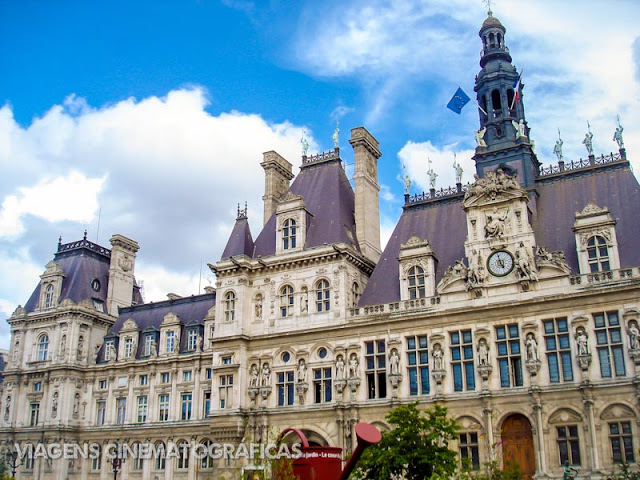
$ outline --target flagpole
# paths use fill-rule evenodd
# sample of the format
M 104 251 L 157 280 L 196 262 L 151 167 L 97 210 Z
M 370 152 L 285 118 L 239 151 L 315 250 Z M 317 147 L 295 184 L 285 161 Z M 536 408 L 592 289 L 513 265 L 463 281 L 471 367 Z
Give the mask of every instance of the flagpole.
M 513 99 L 509 109 L 512 110 L 515 103 L 516 99 L 518 95 L 517 90 L 516 92 L 515 90 Z M 524 67 L 518 77 L 517 86 L 519 90 L 520 88 L 521 78 L 523 74 L 524 70 Z
M 480 106 L 476 100 L 470 97 L 471 99 L 484 114 L 488 117 L 488 115 L 486 111 Z

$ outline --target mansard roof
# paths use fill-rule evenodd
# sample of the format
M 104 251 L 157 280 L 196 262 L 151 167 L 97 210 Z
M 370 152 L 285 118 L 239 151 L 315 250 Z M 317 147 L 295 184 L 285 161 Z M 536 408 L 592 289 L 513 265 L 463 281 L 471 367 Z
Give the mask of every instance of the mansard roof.
M 536 243 L 551 251 L 562 250 L 573 273 L 578 273 L 579 269 L 573 227 L 576 212 L 580 212 L 589 203 L 608 208 L 612 217 L 617 220 L 616 231 L 621 267 L 640 266 L 640 251 L 637 247 L 640 231 L 638 216 L 640 201 L 640 187 L 625 159 L 619 159 L 609 164 L 594 166 L 537 178 L 535 185 L 529 192 L 532 215 L 530 221 L 536 237 Z M 367 305 L 400 301 L 399 256 L 401 244 L 406 243 L 413 234 L 429 241 L 436 257 L 436 285 L 441 279 L 448 266 L 465 256 L 464 244 L 467 236 L 466 216 L 462 206 L 463 194 L 452 191 L 450 195 L 445 195 L 441 198 L 428 198 L 407 204 L 368 283 L 359 303 Z
M 204 325 L 204 321 L 210 309 L 215 306 L 216 295 L 215 292 L 169 300 L 136 305 L 130 307 L 120 308 L 118 318 L 105 337 L 118 335 L 127 320 L 132 320 L 136 325 L 140 333 L 144 331 L 160 331 L 161 325 L 166 315 L 173 312 L 179 319 L 183 333 L 185 326 Z M 186 351 L 187 341 L 186 335 L 180 334 L 180 352 Z M 143 354 L 144 343 L 140 339 L 136 356 L 137 359 Z M 98 354 L 98 362 L 103 362 L 104 344 Z
M 239 255 L 245 255 L 249 257 L 253 257 L 254 245 L 249 224 L 246 216 L 237 219 L 221 258 L 223 259 Z
M 338 155 L 327 161 L 308 162 L 302 165 L 300 172 L 292 183 L 289 192 L 303 197 L 305 206 L 310 215 L 307 221 L 307 227 L 305 249 L 333 243 L 344 243 L 359 251 L 357 239 L 354 213 L 355 205 L 354 193 L 342 166 Z M 276 214 L 274 213 L 267 222 L 255 242 L 254 257 L 274 255 L 276 250 Z

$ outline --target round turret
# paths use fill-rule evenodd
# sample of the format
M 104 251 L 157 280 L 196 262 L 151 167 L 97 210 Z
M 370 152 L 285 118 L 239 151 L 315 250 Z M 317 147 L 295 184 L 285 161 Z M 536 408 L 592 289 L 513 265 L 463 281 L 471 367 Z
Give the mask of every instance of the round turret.
M 488 11 L 488 16 L 483 23 L 479 32 L 479 35 L 482 40 L 483 46 L 481 53 L 480 66 L 483 67 L 491 60 L 496 59 L 511 62 L 509 51 L 505 44 L 505 37 L 506 29 L 498 19 L 492 15 L 492 11 Z

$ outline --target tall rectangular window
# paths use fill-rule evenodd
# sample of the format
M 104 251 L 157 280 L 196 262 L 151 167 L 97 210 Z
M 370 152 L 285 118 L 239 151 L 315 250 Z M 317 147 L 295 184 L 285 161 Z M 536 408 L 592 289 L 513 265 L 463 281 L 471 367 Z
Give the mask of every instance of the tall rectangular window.
M 211 393 L 210 391 L 206 391 L 205 393 L 204 391 L 204 416 L 205 418 L 209 416 L 211 403 Z
M 474 359 L 473 343 L 471 330 L 463 330 L 450 333 L 451 355 L 451 360 L 454 384 L 454 391 L 475 390 L 475 382 Z
M 193 379 L 193 371 L 191 370 L 187 370 L 183 371 L 183 381 L 186 382 L 191 382 Z
M 171 331 L 170 331 L 166 333 L 166 353 L 172 353 L 174 352 L 175 344 L 175 332 Z
M 293 405 L 294 401 L 294 380 L 295 376 L 294 371 L 286 371 L 284 372 L 278 372 L 277 377 L 278 406 Z
M 412 336 L 406 338 L 407 346 L 407 360 L 409 379 L 409 385 L 410 395 L 421 395 L 428 394 L 430 390 L 428 356 L 427 335 L 421 336 Z
M 102 446 L 98 443 L 98 448 L 97 455 L 93 456 L 91 462 L 91 469 L 92 471 L 96 471 L 100 470 L 102 457 Z
M 40 406 L 39 402 L 34 402 L 30 404 L 30 420 L 29 422 L 30 426 L 35 426 L 38 424 L 39 418 L 39 414 Z
M 193 328 L 189 330 L 188 335 L 188 345 L 187 350 L 192 351 L 196 350 L 198 332 L 197 329 Z
M 100 426 L 105 424 L 106 410 L 106 401 L 98 401 L 96 405 L 97 409 L 96 416 L 96 425 Z
M 114 352 L 114 341 L 110 340 L 112 341 L 109 341 L 105 342 L 105 344 L 103 352 L 103 357 L 105 361 L 107 361 L 111 360 L 111 354 L 113 350 Z
M 544 329 L 544 336 L 547 354 L 547 358 L 550 380 L 553 383 L 558 383 L 562 381 L 573 381 L 573 375 L 572 358 L 567 318 L 559 318 L 543 321 Z
M 131 358 L 133 355 L 133 340 L 130 336 L 125 339 L 125 358 Z
M 138 396 L 137 415 L 137 423 L 142 423 L 146 422 L 147 416 L 148 400 L 147 396 Z
M 192 413 L 192 393 L 184 393 L 181 397 L 181 420 L 187 420 L 191 419 Z
M 332 370 L 330 366 L 326 368 L 313 369 L 314 379 L 314 397 L 315 403 L 324 403 L 331 402 L 332 398 Z
M 162 372 L 161 375 L 161 383 L 170 383 L 170 373 L 168 372 Z
M 124 424 L 126 420 L 126 397 L 120 397 L 116 399 L 116 406 L 117 410 L 116 421 L 117 424 Z
M 142 374 L 144 375 L 140 375 L 139 380 L 140 385 L 143 386 L 147 386 L 148 384 L 148 375 L 146 374 Z
M 367 383 L 368 399 L 386 398 L 387 383 L 386 376 L 386 345 L 384 340 L 378 340 L 365 342 L 365 362 Z
M 633 443 L 632 428 L 631 422 L 627 421 L 609 423 L 609 437 L 611 445 L 613 462 L 616 463 L 631 463 L 635 462 Z
M 219 391 L 220 407 L 221 409 L 228 408 L 232 408 L 233 398 L 233 384 L 234 382 L 233 375 L 222 375 L 220 378 Z
M 622 331 L 618 315 L 618 312 L 613 312 L 599 313 L 593 314 L 598 355 L 602 377 L 622 376 L 626 375 L 626 371 L 624 359 L 624 352 L 622 340 Z
M 160 394 L 159 397 L 159 421 L 167 421 L 169 416 L 169 410 L 170 394 Z
M 578 425 L 570 425 L 568 426 L 561 426 L 556 428 L 557 432 L 557 441 L 559 453 L 560 464 L 564 466 L 567 462 L 571 465 L 581 465 L 578 431 Z
M 144 355 L 147 356 L 151 356 L 152 354 L 152 349 L 153 345 L 154 335 L 150 334 L 144 336 Z
M 500 377 L 501 387 L 523 386 L 522 362 L 521 357 L 521 346 L 519 334 L 519 329 L 517 323 L 505 326 L 500 326 L 495 329 L 496 334 L 497 356 L 500 373 Z
M 461 432 L 459 435 L 459 445 L 458 443 L 460 458 L 464 465 L 464 463 L 468 462 L 470 467 L 475 470 L 480 467 L 479 453 L 478 438 L 478 434 L 475 432 Z

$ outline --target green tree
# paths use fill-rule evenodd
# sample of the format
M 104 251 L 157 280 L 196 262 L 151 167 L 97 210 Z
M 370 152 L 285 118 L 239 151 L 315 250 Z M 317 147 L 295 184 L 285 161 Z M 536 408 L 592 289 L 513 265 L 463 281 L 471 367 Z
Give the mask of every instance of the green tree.
M 411 480 L 419 480 L 435 478 L 450 478 L 454 473 L 458 465 L 456 452 L 448 448 L 449 442 L 454 438 L 459 427 L 454 420 L 447 418 L 447 409 L 436 404 L 433 409 L 428 409 L 422 414 L 418 407 L 418 401 L 410 404 L 397 407 L 387 413 L 386 418 L 393 427 L 390 431 L 382 433 L 382 441 L 366 449 L 351 479 L 388 480 L 392 478 Z

